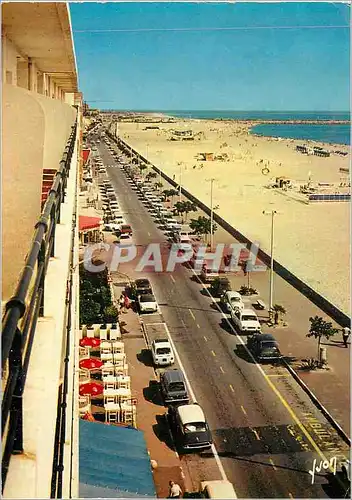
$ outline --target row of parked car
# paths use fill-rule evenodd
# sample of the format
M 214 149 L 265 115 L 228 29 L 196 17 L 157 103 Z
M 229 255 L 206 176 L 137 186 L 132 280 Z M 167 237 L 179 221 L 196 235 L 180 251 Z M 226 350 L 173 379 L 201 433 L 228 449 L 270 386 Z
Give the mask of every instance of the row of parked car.
M 133 187 L 140 193 L 143 202 L 151 216 L 155 218 L 162 227 L 166 236 L 171 240 L 179 244 L 181 251 L 186 251 L 193 245 L 189 234 L 190 230 L 188 226 L 180 224 L 175 218 L 174 214 L 169 209 L 165 207 L 165 203 L 161 194 L 156 192 L 151 182 L 142 178 L 142 177 L 129 174 L 127 167 L 126 172 Z
M 113 232 L 119 239 L 120 243 L 128 244 L 132 244 L 132 228 L 130 224 L 126 223 L 125 217 L 122 211 L 116 195 L 115 189 L 114 189 L 109 180 L 103 180 L 99 187 L 101 200 L 103 201 L 104 219 L 105 223 L 104 226 L 104 230 Z M 109 222 L 105 221 L 109 220 Z

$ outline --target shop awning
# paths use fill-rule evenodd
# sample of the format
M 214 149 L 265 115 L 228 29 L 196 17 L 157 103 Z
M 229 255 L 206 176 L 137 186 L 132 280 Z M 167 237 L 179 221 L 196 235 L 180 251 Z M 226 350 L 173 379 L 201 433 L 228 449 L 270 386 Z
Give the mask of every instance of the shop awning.
M 82 149 L 82 154 L 83 162 L 85 165 L 90 155 L 91 150 L 89 149 Z
M 80 428 L 79 451 L 79 498 L 119 498 L 156 497 L 151 468 L 150 458 L 147 451 L 143 433 L 133 428 L 120 427 L 96 422 L 92 422 L 81 419 L 79 423 Z
M 99 229 L 102 222 L 100 218 L 99 217 L 79 216 L 79 231 L 82 231 L 92 229 Z

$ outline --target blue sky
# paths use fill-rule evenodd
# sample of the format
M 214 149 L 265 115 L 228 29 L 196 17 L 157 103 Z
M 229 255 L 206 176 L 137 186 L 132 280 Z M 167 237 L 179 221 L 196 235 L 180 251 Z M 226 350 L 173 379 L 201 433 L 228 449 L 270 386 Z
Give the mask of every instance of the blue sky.
M 72 25 L 81 91 L 90 106 L 104 109 L 159 110 L 250 110 L 281 111 L 285 110 L 340 111 L 349 110 L 349 45 L 350 7 L 340 3 L 208 3 L 70 3 Z

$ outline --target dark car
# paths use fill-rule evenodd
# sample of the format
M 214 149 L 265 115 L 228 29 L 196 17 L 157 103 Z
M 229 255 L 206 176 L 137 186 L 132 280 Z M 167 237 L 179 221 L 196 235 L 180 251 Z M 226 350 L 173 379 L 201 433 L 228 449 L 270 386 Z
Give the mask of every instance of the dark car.
M 152 287 L 150 282 L 149 279 L 145 278 L 136 279 L 132 286 L 132 296 L 135 298 L 143 294 L 152 294 Z
M 128 224 L 122 224 L 120 230 L 121 230 L 121 234 L 128 234 L 132 235 L 132 229 L 130 225 Z
M 211 432 L 202 409 L 198 404 L 194 403 L 194 404 L 175 406 L 169 406 L 168 413 L 167 415 L 174 438 L 177 447 L 184 452 L 187 451 L 199 451 L 210 448 L 212 444 L 212 437 Z
M 166 405 L 173 404 L 182 403 L 184 404 L 189 402 L 189 397 L 186 382 L 183 374 L 181 370 L 178 369 L 168 370 L 160 374 L 160 387 L 163 398 Z
M 279 349 L 278 344 L 272 334 L 255 334 L 247 339 L 247 346 L 256 358 L 260 361 L 276 361 L 282 358 L 282 355 Z
M 230 291 L 231 289 L 231 285 L 229 279 L 225 277 L 217 277 L 219 278 L 215 278 L 211 284 L 210 288 L 210 292 L 212 296 L 217 298 L 222 296 L 226 291 Z

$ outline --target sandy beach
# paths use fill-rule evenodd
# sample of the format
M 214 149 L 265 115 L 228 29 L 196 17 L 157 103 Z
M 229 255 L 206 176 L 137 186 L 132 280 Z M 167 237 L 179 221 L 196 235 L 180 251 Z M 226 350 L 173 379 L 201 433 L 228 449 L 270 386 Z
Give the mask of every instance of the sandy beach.
M 297 144 L 309 144 L 325 147 L 330 150 L 349 151 L 349 147 L 340 145 L 333 146 L 305 141 L 259 137 L 249 134 L 250 123 L 246 122 L 199 120 L 179 120 L 175 123 L 157 123 L 158 129 L 146 129 L 146 123 L 119 123 L 119 135 L 151 162 L 179 182 L 181 171 L 181 185 L 210 207 L 210 178 L 214 178 L 213 191 L 213 203 L 219 207 L 216 212 L 250 239 L 259 241 L 261 248 L 270 253 L 271 218 L 262 214 L 263 210 L 275 210 L 279 212 L 275 217 L 275 259 L 347 314 L 350 310 L 350 202 L 322 202 L 307 204 L 291 189 L 286 191 L 266 188 L 276 177 L 283 176 L 298 184 L 307 184 L 309 175 L 313 183 L 339 183 L 344 180 L 338 169 L 349 168 L 350 157 L 333 154 L 327 158 L 302 154 L 294 150 Z M 172 129 L 179 131 L 192 129 L 196 137 L 193 141 L 170 141 Z M 205 153 L 226 154 L 228 161 L 203 161 L 196 158 L 198 154 Z M 265 166 L 269 171 L 266 176 L 261 172 Z

